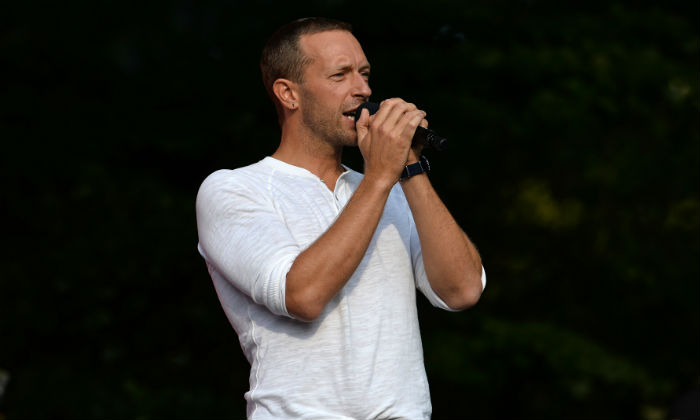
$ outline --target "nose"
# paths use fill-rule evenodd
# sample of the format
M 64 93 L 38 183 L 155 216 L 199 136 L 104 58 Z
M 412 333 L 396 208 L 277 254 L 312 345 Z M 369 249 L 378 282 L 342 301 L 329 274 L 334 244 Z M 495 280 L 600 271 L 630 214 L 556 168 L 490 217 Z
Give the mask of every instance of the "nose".
M 367 79 L 363 75 L 359 73 L 355 73 L 353 88 L 353 96 L 363 97 L 363 99 L 368 99 L 371 95 L 372 92 Z

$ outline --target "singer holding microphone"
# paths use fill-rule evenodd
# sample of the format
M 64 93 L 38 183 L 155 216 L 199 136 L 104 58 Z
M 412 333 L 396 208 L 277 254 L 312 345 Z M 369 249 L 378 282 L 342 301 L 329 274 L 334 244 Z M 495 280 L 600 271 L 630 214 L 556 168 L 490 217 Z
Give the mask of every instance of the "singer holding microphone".
M 251 366 L 249 391 L 245 393 L 248 419 L 429 419 L 432 411 L 415 303 L 417 289 L 435 306 L 450 311 L 464 310 L 477 302 L 487 281 L 478 252 L 434 191 L 427 175 L 430 165 L 421 154 L 423 141 L 416 141 L 418 128 L 427 129 L 426 113 L 414 105 L 397 98 L 382 101 L 377 108 L 357 111 L 372 95 L 369 85 L 370 65 L 347 23 L 321 18 L 305 18 L 290 23 L 277 30 L 264 47 L 261 60 L 263 82 L 276 108 L 281 129 L 281 141 L 275 153 L 247 167 L 213 172 L 201 185 L 196 202 L 199 247 L 226 315 L 239 336 L 241 347 Z M 363 174 L 341 165 L 344 146 L 358 146 L 365 162 Z

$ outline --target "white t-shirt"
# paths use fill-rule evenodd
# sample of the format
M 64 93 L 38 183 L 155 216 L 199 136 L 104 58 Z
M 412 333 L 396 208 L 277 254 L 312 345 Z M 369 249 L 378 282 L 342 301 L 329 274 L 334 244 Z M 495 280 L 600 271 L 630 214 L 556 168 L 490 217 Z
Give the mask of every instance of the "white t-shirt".
M 367 252 L 353 275 L 314 322 L 304 322 L 291 318 L 285 306 L 285 287 L 286 275 L 297 255 L 309 246 L 331 226 L 360 183 L 362 174 L 349 170 L 340 175 L 333 192 L 316 176 L 304 169 L 267 157 L 258 163 L 234 170 L 219 170 L 204 180 L 197 197 L 197 217 L 200 252 L 206 263 L 225 313 L 238 334 L 241 346 L 251 366 L 247 412 L 249 419 L 367 419 L 384 418 L 429 419 L 432 412 L 418 323 L 415 290 L 420 289 L 433 305 L 446 310 L 451 310 L 430 287 L 424 270 L 419 240 L 409 206 L 399 185 L 393 187 Z

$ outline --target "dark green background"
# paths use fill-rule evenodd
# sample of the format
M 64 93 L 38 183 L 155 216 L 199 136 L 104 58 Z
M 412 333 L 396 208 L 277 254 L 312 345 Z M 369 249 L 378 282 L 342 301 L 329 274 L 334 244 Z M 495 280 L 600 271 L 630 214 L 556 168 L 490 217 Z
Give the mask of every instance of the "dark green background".
M 430 154 L 433 184 L 480 250 L 490 281 L 479 305 L 459 314 L 440 312 L 419 299 L 426 363 L 433 396 L 434 418 L 663 418 L 675 397 L 699 384 L 700 155 L 698 78 L 700 43 L 697 2 L 556 2 L 552 1 L 434 2 L 253 2 L 184 1 L 5 3 L 0 11 L 0 118 L 3 251 L 0 257 L 0 370 L 11 375 L 0 409 L 5 418 L 243 418 L 248 366 L 217 299 L 197 247 L 194 201 L 199 184 L 211 171 L 252 163 L 273 152 L 279 137 L 274 110 L 263 89 L 257 64 L 262 46 L 273 29 L 300 16 L 323 15 L 352 22 L 373 68 L 373 100 L 400 95 L 427 110 L 431 126 L 451 140 L 450 152 Z M 346 162 L 361 170 L 358 151 L 349 149 Z

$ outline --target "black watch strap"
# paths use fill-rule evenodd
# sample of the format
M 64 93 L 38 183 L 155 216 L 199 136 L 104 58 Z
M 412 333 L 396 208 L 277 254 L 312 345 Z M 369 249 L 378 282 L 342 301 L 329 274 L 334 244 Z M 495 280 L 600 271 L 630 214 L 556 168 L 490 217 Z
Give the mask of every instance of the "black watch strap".
M 425 156 L 421 156 L 418 162 L 405 166 L 401 176 L 400 180 L 405 180 L 415 175 L 422 173 L 428 173 L 430 170 L 430 166 L 428 161 Z

